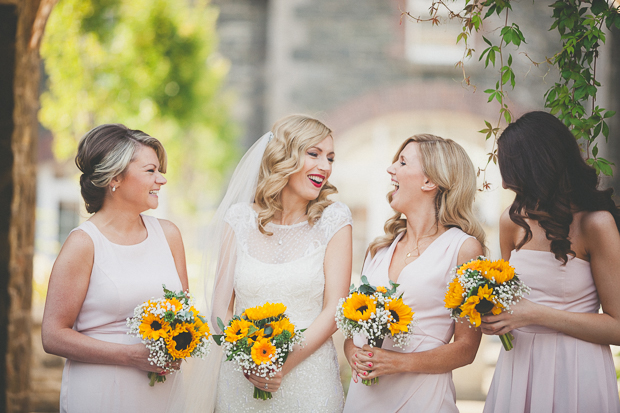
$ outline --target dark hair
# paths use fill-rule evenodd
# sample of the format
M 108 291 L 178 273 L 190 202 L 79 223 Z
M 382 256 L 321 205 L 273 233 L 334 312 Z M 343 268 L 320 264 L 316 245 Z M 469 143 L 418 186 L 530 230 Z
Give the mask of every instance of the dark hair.
M 94 213 L 100 210 L 103 205 L 108 187 L 113 178 L 123 173 L 134 157 L 137 148 L 142 145 L 154 148 L 160 163 L 160 171 L 165 174 L 166 168 L 166 154 L 162 145 L 158 140 L 139 130 L 132 130 L 121 124 L 104 124 L 94 128 L 84 135 L 80 141 L 75 162 L 77 166 L 82 172 L 80 179 L 81 193 L 85 203 L 88 213 Z
M 556 117 L 546 112 L 536 111 L 525 114 L 505 129 L 498 140 L 498 158 L 501 175 L 505 185 L 516 193 L 515 199 L 509 210 L 511 220 L 525 230 L 525 235 L 515 248 L 519 249 L 532 238 L 532 232 L 524 218 L 536 220 L 545 231 L 547 239 L 551 240 L 551 250 L 557 259 L 565 264 L 568 260 L 568 254 L 575 255 L 568 238 L 570 226 L 573 220 L 573 211 L 610 211 L 620 232 L 620 211 L 611 198 L 613 189 L 597 190 L 598 174 L 582 159 L 580 149 L 570 130 Z

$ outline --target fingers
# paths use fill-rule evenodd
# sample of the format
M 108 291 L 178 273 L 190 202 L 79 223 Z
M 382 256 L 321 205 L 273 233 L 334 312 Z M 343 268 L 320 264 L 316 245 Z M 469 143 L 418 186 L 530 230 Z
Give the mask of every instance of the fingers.
M 253 373 L 244 373 L 244 376 L 257 388 L 269 392 L 274 392 L 278 390 L 281 384 L 282 378 L 282 372 L 280 371 L 273 377 L 262 377 L 257 375 Z

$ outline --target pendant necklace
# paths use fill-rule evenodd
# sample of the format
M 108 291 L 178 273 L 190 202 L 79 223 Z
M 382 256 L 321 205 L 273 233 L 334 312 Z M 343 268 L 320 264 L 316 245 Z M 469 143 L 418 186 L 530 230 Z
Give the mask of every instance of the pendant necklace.
M 436 232 L 433 234 L 424 235 L 416 240 L 416 246 L 411 251 L 407 252 L 407 253 L 404 259 L 404 263 L 407 264 L 407 259 L 411 258 L 411 254 L 415 251 L 417 251 L 418 252 L 417 257 L 419 257 L 419 241 L 425 238 L 431 237 L 432 236 L 436 234 Z

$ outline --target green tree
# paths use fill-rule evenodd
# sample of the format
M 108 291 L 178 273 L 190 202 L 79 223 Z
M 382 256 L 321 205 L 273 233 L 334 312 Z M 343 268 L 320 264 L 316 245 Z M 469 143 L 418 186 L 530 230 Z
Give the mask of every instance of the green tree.
M 41 50 L 49 80 L 41 99 L 40 122 L 54 133 L 54 153 L 62 160 L 74 156 L 78 140 L 90 128 L 103 123 L 124 123 L 130 128 L 143 130 L 162 141 L 168 153 L 169 178 L 182 183 L 182 190 L 204 192 L 206 188 L 217 189 L 217 182 L 233 156 L 235 132 L 219 89 L 228 70 L 228 62 L 217 55 L 215 26 L 217 11 L 203 0 L 62 0 L 55 8 L 50 18 Z

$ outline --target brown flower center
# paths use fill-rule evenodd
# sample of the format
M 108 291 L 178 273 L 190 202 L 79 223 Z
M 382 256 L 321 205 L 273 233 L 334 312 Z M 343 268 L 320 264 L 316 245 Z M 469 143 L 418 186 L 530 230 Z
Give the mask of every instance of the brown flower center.
M 188 348 L 192 341 L 192 334 L 189 332 L 181 332 L 174 338 L 175 344 L 176 342 L 175 349 L 178 351 L 186 350 Z
M 158 330 L 162 329 L 162 325 L 159 321 L 155 320 L 151 323 L 151 326 L 152 330 Z
M 394 319 L 397 324 L 400 320 L 398 313 L 393 310 L 390 310 L 390 313 Z

